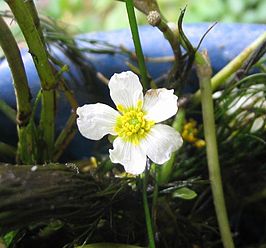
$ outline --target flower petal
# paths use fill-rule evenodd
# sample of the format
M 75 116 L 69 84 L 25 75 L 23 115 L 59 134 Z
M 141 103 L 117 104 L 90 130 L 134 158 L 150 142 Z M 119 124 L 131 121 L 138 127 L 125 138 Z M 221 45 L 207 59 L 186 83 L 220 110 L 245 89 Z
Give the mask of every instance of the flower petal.
M 130 173 L 135 175 L 140 174 L 145 170 L 146 162 L 146 154 L 145 152 L 140 145 L 135 145 L 132 143 L 123 141 L 120 137 L 119 137 L 114 140 L 113 146 L 113 150 L 109 149 L 110 157 L 111 161 L 114 163 L 119 163 L 123 165 L 125 169 L 126 172 Z
M 159 88 L 161 89 L 151 89 L 146 92 L 144 99 L 144 103 L 143 110 L 147 113 L 146 116 L 147 119 L 155 121 L 156 123 L 161 122 L 171 117 L 176 114 L 178 109 L 177 106 L 177 101 L 178 97 L 175 95 L 173 90 L 168 90 L 164 88 Z
M 136 107 L 139 101 L 139 100 L 143 101 L 143 95 L 142 91 L 143 89 L 141 84 L 137 75 L 130 71 L 126 71 L 128 72 L 124 72 L 117 74 L 115 73 L 111 78 L 108 85 L 110 89 L 110 95 L 116 106 L 122 105 L 123 107 L 127 108 L 132 107 Z
M 256 118 L 254 121 L 250 130 L 251 133 L 255 133 L 256 132 L 263 127 L 264 123 L 264 119 L 261 115 L 260 117 Z
M 95 104 L 86 104 L 81 107 L 77 108 L 77 115 L 79 115 L 77 122 L 78 128 L 81 134 L 85 137 L 89 139 L 96 140 L 100 139 L 107 134 L 116 135 L 114 128 L 116 120 L 119 115 L 117 111 L 107 105 L 100 103 Z
M 183 142 L 183 141 L 179 133 L 173 128 L 169 126 L 162 124 L 156 124 L 150 131 L 146 138 L 142 141 L 143 143 L 142 145 L 143 149 L 147 148 L 147 156 L 154 162 L 158 164 L 162 164 L 169 160 L 172 152 L 178 150 L 181 146 Z

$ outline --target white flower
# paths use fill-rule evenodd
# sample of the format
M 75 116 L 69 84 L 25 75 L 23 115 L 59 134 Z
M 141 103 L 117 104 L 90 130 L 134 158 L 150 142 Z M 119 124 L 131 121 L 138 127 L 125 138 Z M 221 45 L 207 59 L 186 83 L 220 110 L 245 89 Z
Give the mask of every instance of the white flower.
M 89 139 L 98 140 L 108 134 L 117 136 L 113 143 L 113 150 L 109 149 L 110 158 L 113 163 L 121 163 L 125 168 L 126 172 L 133 174 L 140 174 L 145 170 L 147 156 L 154 162 L 161 165 L 170 159 L 171 153 L 179 149 L 182 144 L 182 139 L 179 133 L 171 127 L 164 124 L 157 124 L 175 115 L 177 111 L 177 96 L 174 95 L 173 90 L 168 90 L 164 88 L 158 89 L 149 89 L 143 97 L 143 88 L 137 76 L 132 72 L 128 71 L 113 75 L 108 85 L 110 90 L 110 95 L 116 106 L 117 111 L 107 105 L 99 103 L 95 104 L 88 104 L 78 108 L 77 113 L 79 117 L 77 121 L 78 128 L 82 135 Z
M 234 98 L 227 108 L 226 114 L 231 115 L 236 114 L 235 119 L 229 123 L 229 126 L 237 126 L 251 124 L 250 133 L 254 133 L 261 129 L 266 127 L 266 115 L 264 114 L 266 109 L 265 86 L 264 84 L 255 84 L 257 85 L 252 85 L 248 87 L 244 93 L 241 93 L 239 89 L 233 89 L 229 96 L 229 102 L 233 96 Z M 217 99 L 222 96 L 223 92 L 219 91 L 213 94 L 213 99 Z M 261 114 L 249 111 L 253 108 L 257 108 L 263 110 Z M 224 100 L 220 106 L 226 105 L 226 100 Z

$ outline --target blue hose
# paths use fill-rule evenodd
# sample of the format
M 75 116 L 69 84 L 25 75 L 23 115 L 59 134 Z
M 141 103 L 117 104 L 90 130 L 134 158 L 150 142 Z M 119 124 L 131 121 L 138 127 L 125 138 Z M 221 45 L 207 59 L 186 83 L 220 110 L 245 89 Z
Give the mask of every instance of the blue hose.
M 214 73 L 218 71 L 234 58 L 247 46 L 266 31 L 266 25 L 250 24 L 229 24 L 219 23 L 210 31 L 202 42 L 200 50 L 206 49 L 210 57 Z M 80 35 L 76 37 L 78 47 L 82 49 L 93 49 L 99 52 L 103 49 L 109 49 L 105 43 L 115 45 L 118 52 L 121 45 L 131 51 L 135 51 L 129 30 L 118 30 L 109 32 L 98 32 Z M 51 44 L 50 48 L 53 55 L 65 64 L 68 64 L 70 68 L 70 73 L 65 74 L 66 79 L 70 82 L 69 87 L 73 90 L 80 105 L 87 103 L 93 102 L 90 90 L 79 66 L 68 58 L 63 52 Z M 110 78 L 114 73 L 129 70 L 126 64 L 130 59 L 126 54 L 120 53 L 105 54 L 89 52 L 84 52 L 84 60 L 97 72 L 101 72 L 105 77 Z M 158 29 L 148 26 L 142 26 L 139 31 L 145 57 L 153 57 L 172 56 L 172 52 L 168 43 Z M 79 159 L 93 154 L 97 148 L 98 143 L 86 140 L 78 132 L 67 150 L 63 160 Z M 0 98 L 15 109 L 15 97 L 12 82 L 11 74 L 6 60 L 4 58 L 0 63 Z M 40 82 L 30 54 L 24 47 L 21 51 L 32 95 L 34 100 L 40 88 Z M 17 141 L 16 126 L 0 112 L 0 141 L 15 145 Z M 192 24 L 184 25 L 184 31 L 195 48 L 210 25 L 209 23 Z M 69 105 L 64 97 L 59 97 L 58 101 L 57 120 L 57 134 L 62 129 L 71 111 Z M 161 63 L 148 62 L 147 65 L 150 75 L 155 79 L 167 73 L 171 67 L 171 62 Z M 109 102 L 108 92 L 108 88 L 95 78 L 95 82 L 104 93 L 105 102 Z M 95 41 L 101 41 L 102 46 L 98 43 L 90 42 L 84 40 Z M 188 91 L 192 91 L 196 90 L 195 85 Z M 104 148 L 103 151 L 108 150 Z

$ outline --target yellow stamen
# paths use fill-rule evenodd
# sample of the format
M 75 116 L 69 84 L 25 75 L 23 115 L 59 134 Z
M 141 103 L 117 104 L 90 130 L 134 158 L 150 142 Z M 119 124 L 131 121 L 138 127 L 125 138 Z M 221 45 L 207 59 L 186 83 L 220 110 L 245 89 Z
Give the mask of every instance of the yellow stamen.
M 130 142 L 134 144 L 138 144 L 140 141 L 142 139 L 147 135 L 151 128 L 155 123 L 151 121 L 145 119 L 145 114 L 142 109 L 142 101 L 138 101 L 137 106 L 135 107 L 126 108 L 121 105 L 117 105 L 117 109 L 123 114 L 117 118 L 115 128 L 114 128 L 119 137 L 120 137 L 126 141 Z
M 199 130 L 198 132 L 197 126 L 197 122 L 195 120 L 191 119 L 184 125 L 184 127 L 182 133 L 182 135 L 183 139 L 193 144 L 195 147 L 200 148 L 204 147 L 205 145 L 205 141 L 197 137 Z
M 198 148 L 200 148 L 205 147 L 206 143 L 204 140 L 200 139 L 198 140 L 193 144 Z

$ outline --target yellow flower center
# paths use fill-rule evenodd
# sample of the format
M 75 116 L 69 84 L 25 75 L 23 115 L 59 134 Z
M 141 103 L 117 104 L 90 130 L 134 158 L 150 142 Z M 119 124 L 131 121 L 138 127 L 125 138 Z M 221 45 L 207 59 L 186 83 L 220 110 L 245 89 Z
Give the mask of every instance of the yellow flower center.
M 122 115 L 118 117 L 116 121 L 115 130 L 119 137 L 120 137 L 126 141 L 135 144 L 139 144 L 140 140 L 144 138 L 147 135 L 151 128 L 155 123 L 151 121 L 145 119 L 145 114 L 142 109 L 142 101 L 138 101 L 137 107 L 126 108 L 121 105 L 118 105 L 117 108 L 121 113 Z

